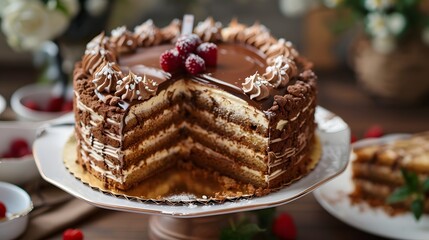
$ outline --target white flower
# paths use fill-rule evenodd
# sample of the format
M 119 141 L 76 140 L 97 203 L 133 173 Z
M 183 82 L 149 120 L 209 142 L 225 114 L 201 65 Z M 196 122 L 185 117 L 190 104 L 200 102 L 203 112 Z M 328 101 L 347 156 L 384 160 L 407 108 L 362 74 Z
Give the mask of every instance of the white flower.
M 393 13 L 389 15 L 387 21 L 388 19 L 387 24 L 390 31 L 392 33 L 396 35 L 400 34 L 404 29 L 406 25 L 406 19 L 402 14 L 398 13 Z
M 89 14 L 94 16 L 98 16 L 104 12 L 108 5 L 108 0 L 89 0 L 85 1 L 85 8 L 89 13 Z
M 4 10 L 13 0 L 0 0 L 0 17 L 2 17 L 2 14 Z
M 372 39 L 372 43 L 373 49 L 377 52 L 384 54 L 388 54 L 392 52 L 395 48 L 396 46 L 396 42 L 394 36 L 390 35 L 385 35 L 387 36 L 375 37 Z
M 429 45 L 429 27 L 425 27 L 422 32 L 422 39 L 425 44 Z
M 67 10 L 67 12 L 70 18 L 72 18 L 77 15 L 80 10 L 80 5 L 78 1 L 79 0 L 57 0 L 59 1 L 64 5 Z
M 53 39 L 62 33 L 68 25 L 68 19 L 62 12 L 55 10 L 49 10 L 43 5 L 41 1 L 23 1 L 19 0 L 11 2 L 3 11 L 2 29 L 5 34 L 10 45 L 15 48 L 20 48 L 24 50 L 33 50 L 39 47 L 45 41 Z
M 47 1 L 46 6 L 49 10 L 58 10 L 58 5 L 60 4 L 66 9 L 64 9 L 66 12 L 69 18 L 73 18 L 79 11 L 80 10 L 80 6 L 78 2 L 78 0 L 49 0 L 51 1 Z
M 364 4 L 366 9 L 370 11 L 381 11 L 393 6 L 395 1 L 396 0 L 365 0 Z
M 344 0 L 324 0 L 325 7 L 326 5 L 329 8 L 334 8 L 339 6 L 343 1 Z
M 314 0 L 280 0 L 279 3 L 280 11 L 286 16 L 290 17 L 294 17 L 299 16 L 305 13 L 316 1 Z
M 375 12 L 367 14 L 367 20 L 366 18 L 368 32 L 372 35 L 376 37 L 383 37 L 389 35 L 388 22 L 386 15 L 381 13 Z

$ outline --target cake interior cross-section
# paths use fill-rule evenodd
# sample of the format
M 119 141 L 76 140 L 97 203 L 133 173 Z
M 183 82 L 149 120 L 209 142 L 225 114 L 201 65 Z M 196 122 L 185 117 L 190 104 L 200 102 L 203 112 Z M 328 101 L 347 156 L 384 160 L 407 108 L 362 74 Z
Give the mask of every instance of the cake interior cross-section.
M 312 70 L 312 64 L 299 55 L 291 43 L 283 39 L 275 39 L 266 27 L 257 23 L 249 27 L 234 20 L 225 27 L 209 18 L 195 26 L 192 34 L 181 34 L 181 21 L 175 20 L 163 28 L 156 27 L 152 21 L 148 20 L 131 31 L 123 27 L 115 28 L 109 36 L 102 33 L 89 42 L 82 60 L 76 64 L 74 72 L 74 90 L 75 136 L 77 140 L 77 163 L 104 183 L 106 188 L 126 190 L 165 170 L 187 164 L 199 169 L 209 169 L 243 184 L 251 184 L 262 195 L 278 189 L 306 175 L 316 165 L 310 156 L 316 143 L 314 114 L 316 107 L 316 76 Z

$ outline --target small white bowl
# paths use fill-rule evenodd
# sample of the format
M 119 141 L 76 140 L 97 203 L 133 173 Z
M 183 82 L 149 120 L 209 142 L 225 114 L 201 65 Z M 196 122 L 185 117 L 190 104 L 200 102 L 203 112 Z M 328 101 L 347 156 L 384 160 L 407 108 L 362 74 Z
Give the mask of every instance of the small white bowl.
M 18 185 L 21 185 L 36 179 L 40 177 L 37 167 L 35 163 L 33 155 L 28 155 L 21 158 L 0 158 L 0 181 L 4 181 Z M 32 122 L 28 123 L 20 122 L 0 122 L 0 154 L 1 154 L 7 151 L 11 143 L 14 139 L 21 138 L 26 140 L 31 148 L 32 144 L 35 139 L 37 128 L 40 124 Z
M 1 94 L 0 97 L 0 115 L 3 113 L 6 107 L 6 102 L 3 96 Z
M 27 108 L 23 103 L 30 99 L 35 102 L 40 106 L 46 106 L 51 97 L 58 94 L 54 94 L 60 91 L 55 85 L 49 85 L 31 84 L 23 87 L 14 92 L 11 98 L 11 106 L 14 112 L 16 113 L 19 120 L 36 121 L 42 121 L 54 119 L 59 117 L 65 114 L 67 112 L 50 112 L 38 111 Z M 67 89 L 68 97 L 72 94 L 71 88 Z
M 30 213 L 33 208 L 33 205 L 29 195 L 22 189 L 10 183 L 0 182 L 0 201 L 4 203 L 6 207 L 6 215 L 7 219 L 0 220 L 0 240 L 7 240 L 14 239 L 18 237 L 26 230 L 28 223 L 29 218 L 28 214 Z

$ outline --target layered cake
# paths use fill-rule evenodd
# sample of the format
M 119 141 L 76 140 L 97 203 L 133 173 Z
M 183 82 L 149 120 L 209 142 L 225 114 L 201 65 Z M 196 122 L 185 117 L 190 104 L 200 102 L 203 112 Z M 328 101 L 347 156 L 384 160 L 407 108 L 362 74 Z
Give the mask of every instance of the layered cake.
M 308 173 L 315 164 L 310 155 L 315 142 L 316 77 L 309 62 L 299 55 L 290 42 L 274 38 L 266 27 L 257 23 L 249 27 L 234 21 L 225 27 L 210 18 L 196 25 L 191 34 L 182 32 L 182 23 L 178 20 L 163 28 L 159 28 L 150 20 L 138 26 L 132 31 L 122 27 L 113 30 L 109 36 L 103 33 L 89 42 L 81 62 L 77 63 L 74 72 L 74 110 L 76 123 L 75 132 L 77 142 L 78 164 L 105 183 L 106 187 L 126 190 L 166 169 L 177 167 L 182 163 L 190 163 L 196 168 L 207 169 L 268 192 L 286 185 Z
M 393 212 L 410 209 L 411 197 L 402 202 L 392 204 L 388 204 L 387 198 L 398 188 L 404 185 L 404 179 L 401 173 L 401 169 L 411 173 L 416 173 L 420 180 L 422 182 L 429 177 L 429 132 L 416 134 L 404 139 L 397 140 L 387 144 L 381 145 L 374 145 L 353 150 L 357 157 L 352 163 L 352 178 L 355 189 L 351 196 L 354 201 L 364 201 L 374 206 L 383 206 L 388 210 Z M 424 211 L 429 214 L 429 198 L 427 193 L 424 205 Z

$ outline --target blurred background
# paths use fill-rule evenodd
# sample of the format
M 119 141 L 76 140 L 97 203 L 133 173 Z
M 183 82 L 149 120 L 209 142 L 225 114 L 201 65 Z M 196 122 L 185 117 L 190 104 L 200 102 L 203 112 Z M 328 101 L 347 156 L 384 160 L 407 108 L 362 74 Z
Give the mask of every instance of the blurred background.
M 147 0 L 143 1 L 133 0 L 120 0 L 116 1 L 107 1 L 109 6 L 107 20 L 102 22 L 90 21 L 84 22 L 91 25 L 99 24 L 93 31 L 78 39 L 72 40 L 86 43 L 103 29 L 109 31 L 116 27 L 124 25 L 131 29 L 148 19 L 153 19 L 158 27 L 166 26 L 173 18 L 181 18 L 186 12 L 195 15 L 196 21 L 201 21 L 210 16 L 226 25 L 235 17 L 241 22 L 250 25 L 257 21 L 267 26 L 276 37 L 284 38 L 293 42 L 299 50 L 309 53 L 309 57 L 314 61 L 324 60 L 315 66 L 319 68 L 331 68 L 340 63 L 340 59 L 347 49 L 348 42 L 339 41 L 334 44 L 329 42 L 328 45 L 314 53 L 315 44 L 320 41 L 332 41 L 337 38 L 345 38 L 331 32 L 329 14 L 332 18 L 332 11 L 324 7 L 321 2 L 310 0 L 297 1 L 283 0 L 235 0 L 231 1 L 227 0 L 214 1 L 210 0 Z M 4 65 L 23 64 L 32 64 L 32 52 L 13 50 L 8 44 L 4 32 L 0 37 L 0 64 Z M 79 17 L 71 21 L 72 27 L 66 31 L 66 38 L 78 32 L 73 26 Z M 85 26 L 81 24 L 79 28 Z
M 267 26 L 275 36 L 291 40 L 301 53 L 315 63 L 316 70 L 329 71 L 341 68 L 355 71 L 358 82 L 369 94 L 400 105 L 418 102 L 425 98 L 429 89 L 429 81 L 419 81 L 428 74 L 425 62 L 428 60 L 429 28 L 429 1 L 423 0 L 255 0 L 221 0 L 217 1 L 205 0 L 114 0 L 49 0 L 23 1 L 2 0 L 0 5 L 2 26 L 0 37 L 0 67 L 21 66 L 32 66 L 38 74 L 34 81 L 44 81 L 62 78 L 55 55 L 55 46 L 45 43 L 51 41 L 60 48 L 62 57 L 62 70 L 70 76 L 74 62 L 82 56 L 86 43 L 103 30 L 110 32 L 113 28 L 124 25 L 131 29 L 148 19 L 153 19 L 158 27 L 166 26 L 173 18 L 181 18 L 186 13 L 194 14 L 196 21 L 201 21 L 211 15 L 225 26 L 233 17 L 248 25 L 258 21 Z M 6 84 L 2 77 L 0 84 Z M 408 79 L 404 85 L 403 77 Z M 418 86 L 413 89 L 410 85 Z
M 27 143 L 24 153 L 28 158 L 28 167 L 6 169 L 4 160 L 0 169 L 10 173 L 12 178 L 23 180 L 22 176 L 40 178 L 31 154 L 31 144 L 35 137 L 36 129 L 44 121 L 56 118 L 72 110 L 72 95 L 71 82 L 74 63 L 82 57 L 87 43 L 104 30 L 109 36 L 112 29 L 125 25 L 130 30 L 149 19 L 153 20 L 156 26 L 165 27 L 175 18 L 181 19 L 184 14 L 193 14 L 197 23 L 211 16 L 225 26 L 235 17 L 239 22 L 249 25 L 258 22 L 266 26 L 275 37 L 291 41 L 301 54 L 313 62 L 318 76 L 318 104 L 343 118 L 352 130 L 352 141 L 368 137 L 377 137 L 392 133 L 412 133 L 428 131 L 429 105 L 429 0 L 213 0 L 0 0 L 0 133 L 0 155 L 10 157 L 9 151 L 3 154 L 10 142 Z M 50 226 L 43 234 L 60 238 L 60 231 L 66 226 L 75 225 L 84 229 L 89 239 L 109 239 L 131 239 L 141 235 L 142 231 L 147 228 L 147 216 L 98 209 L 98 213 L 87 219 L 86 213 L 96 211 L 92 209 L 72 219 L 59 211 L 46 226 Z M 313 196 L 309 194 L 298 201 L 279 207 L 281 211 L 288 211 L 294 219 L 301 239 L 380 239 L 355 229 L 332 217 L 319 206 Z M 24 182 L 13 182 L 5 178 L 6 174 L 0 172 L 0 181 L 8 181 L 22 186 Z M 39 188 L 35 188 L 30 191 L 33 196 L 40 193 Z M 21 133 L 13 128 L 25 130 L 23 122 L 29 132 Z M 10 163 L 24 156 L 12 156 Z

